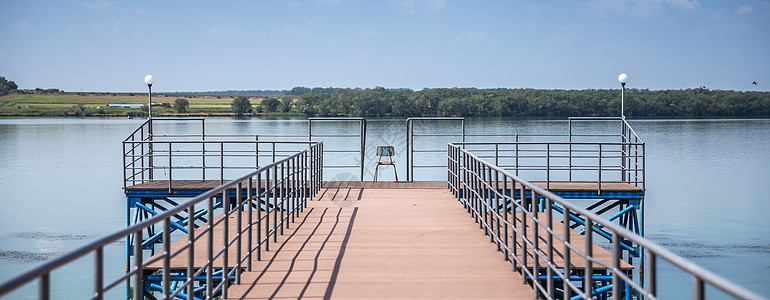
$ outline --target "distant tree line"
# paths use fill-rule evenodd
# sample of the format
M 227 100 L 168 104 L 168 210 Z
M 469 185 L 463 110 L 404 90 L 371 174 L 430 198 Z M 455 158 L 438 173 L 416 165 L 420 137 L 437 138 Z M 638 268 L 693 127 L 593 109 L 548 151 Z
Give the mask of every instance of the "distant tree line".
M 317 87 L 313 88 L 303 87 L 295 87 L 285 93 L 285 95 L 296 96 L 304 95 L 305 94 L 322 95 L 326 94 L 331 95 L 336 94 L 338 88 L 328 87 L 330 88 L 325 88 Z
M 309 116 L 355 116 L 370 117 L 393 116 L 405 117 L 412 116 L 619 116 L 621 104 L 620 90 L 557 90 L 511 89 L 441 88 L 418 91 L 406 90 L 392 90 L 379 87 L 372 89 L 337 89 L 331 94 L 328 88 L 317 88 L 300 95 L 292 107 L 292 111 L 304 113 Z M 770 116 L 770 92 L 742 92 L 697 88 L 695 89 L 654 91 L 638 89 L 627 89 L 625 93 L 625 115 L 641 117 L 698 117 L 721 116 Z
M 620 116 L 621 98 L 619 89 L 605 90 L 594 89 L 580 90 L 544 90 L 527 88 L 511 89 L 441 88 L 416 90 L 407 89 L 389 89 L 378 87 L 372 89 L 350 88 L 295 87 L 290 90 L 263 90 L 175 93 L 170 94 L 238 96 L 231 107 L 235 115 L 247 115 L 253 112 L 304 114 L 308 116 L 409 117 L 414 116 L 540 116 L 546 117 L 559 116 Z M 710 90 L 704 87 L 691 89 L 667 90 L 627 89 L 625 93 L 625 115 L 635 117 L 770 117 L 770 92 L 746 92 L 726 90 Z M 0 75 L 0 96 L 12 93 L 61 93 L 59 89 L 18 90 L 17 84 Z M 190 103 L 183 99 L 174 102 L 175 110 L 180 113 L 187 112 Z M 254 96 L 262 99 L 252 105 L 247 96 Z M 78 107 L 80 113 L 84 108 Z
M 286 94 L 286 90 L 227 90 L 225 91 L 216 91 L 194 92 L 173 92 L 167 94 L 174 95 L 208 95 L 231 96 L 278 96 Z
M 18 88 L 17 84 L 13 81 L 8 81 L 5 77 L 1 76 L 0 77 L 0 96 L 1 96 L 16 92 Z
M 284 95 L 295 96 L 300 96 L 306 94 L 322 95 L 326 94 L 333 95 L 337 93 L 338 88 L 331 87 L 325 88 L 317 87 L 313 88 L 303 87 L 295 87 L 288 91 L 285 91 Z M 405 88 L 388 88 L 387 91 L 397 91 L 395 92 L 404 91 L 412 91 L 411 89 Z M 366 90 L 364 89 L 360 88 L 350 89 L 355 92 L 361 92 Z

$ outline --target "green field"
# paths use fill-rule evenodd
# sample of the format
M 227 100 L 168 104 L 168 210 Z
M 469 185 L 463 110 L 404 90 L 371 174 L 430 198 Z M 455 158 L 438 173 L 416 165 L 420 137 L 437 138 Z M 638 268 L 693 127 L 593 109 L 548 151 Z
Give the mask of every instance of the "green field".
M 146 104 L 148 99 L 146 94 L 81 93 L 66 93 L 44 94 L 33 93 L 29 94 L 13 94 L 0 97 L 0 116 L 44 116 L 48 117 L 59 116 L 147 116 L 146 106 L 141 108 L 108 107 L 108 104 Z M 231 104 L 234 98 L 229 96 L 174 95 L 153 94 L 152 102 L 167 103 L 172 106 L 177 98 L 185 99 L 190 103 L 186 114 L 178 114 L 173 108 L 154 106 L 152 110 L 154 116 L 198 115 L 225 115 L 232 114 Z M 254 97 L 249 99 L 254 105 L 263 99 Z

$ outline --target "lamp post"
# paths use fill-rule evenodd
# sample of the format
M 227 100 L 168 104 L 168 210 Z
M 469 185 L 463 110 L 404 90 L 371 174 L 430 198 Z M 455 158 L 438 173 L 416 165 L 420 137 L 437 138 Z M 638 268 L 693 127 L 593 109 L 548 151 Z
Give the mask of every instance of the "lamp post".
M 148 119 L 151 119 L 152 115 L 151 114 L 151 108 L 152 104 L 151 97 L 151 88 L 154 81 L 154 79 L 152 75 L 146 75 L 144 79 L 144 80 L 148 87 L 149 92 L 148 95 L 149 98 L 148 103 Z
M 151 95 L 151 89 L 154 79 L 152 75 L 146 75 L 144 80 L 148 87 L 149 92 L 148 95 L 148 122 L 147 120 L 148 126 L 148 137 L 149 141 L 152 141 L 153 132 L 152 125 L 152 119 L 151 108 L 152 104 Z M 149 174 L 149 179 L 152 180 L 154 176 L 153 175 L 153 144 L 149 142 L 148 147 L 149 154 L 148 159 L 149 159 L 148 164 L 150 169 Z M 135 242 L 140 242 L 139 240 Z
M 625 119 L 624 110 L 624 93 L 625 85 L 628 79 L 628 77 L 625 73 L 621 73 L 618 77 L 618 81 L 620 82 L 622 87 L 621 92 L 621 118 Z

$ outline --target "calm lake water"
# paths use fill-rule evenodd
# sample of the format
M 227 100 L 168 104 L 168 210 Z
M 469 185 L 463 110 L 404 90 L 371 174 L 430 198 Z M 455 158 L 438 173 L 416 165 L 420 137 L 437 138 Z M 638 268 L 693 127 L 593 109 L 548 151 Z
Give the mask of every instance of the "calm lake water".
M 645 142 L 647 155 L 646 236 L 679 254 L 760 294 L 770 294 L 770 154 L 770 119 L 745 120 L 630 120 L 631 124 Z M 108 233 L 126 227 L 126 207 L 123 193 L 121 143 L 143 120 L 109 119 L 0 119 L 0 214 L 0 282 L 46 260 Z M 404 161 L 405 129 L 403 120 L 371 120 L 368 125 L 366 180 L 371 180 L 375 145 L 396 145 L 399 179 L 405 178 Z M 467 133 L 488 132 L 530 134 L 567 134 L 567 120 L 531 120 L 475 119 L 466 121 Z M 207 132 L 230 134 L 278 133 L 305 133 L 308 125 L 305 120 L 259 120 L 207 119 Z M 84 298 L 90 296 L 92 259 L 88 257 L 52 274 L 53 298 Z M 659 288 L 662 298 L 678 298 L 689 295 L 691 278 L 660 261 Z M 107 278 L 117 277 L 125 271 L 125 243 L 119 242 L 106 249 Z M 359 171 L 355 170 L 326 170 L 326 179 L 357 180 Z M 418 171 L 416 179 L 445 180 L 444 169 Z M 34 283 L 6 298 L 24 297 L 34 293 Z M 166 128 L 178 132 L 195 131 L 197 127 L 176 125 Z M 127 290 L 123 287 L 113 291 L 109 298 L 124 298 Z M 388 167 L 381 175 L 386 180 L 392 180 L 392 172 Z M 437 138 L 433 143 L 440 145 L 446 142 Z M 706 294 L 722 296 L 709 289 Z M 597 130 L 604 130 L 605 125 L 597 124 Z M 343 123 L 322 126 L 349 126 Z

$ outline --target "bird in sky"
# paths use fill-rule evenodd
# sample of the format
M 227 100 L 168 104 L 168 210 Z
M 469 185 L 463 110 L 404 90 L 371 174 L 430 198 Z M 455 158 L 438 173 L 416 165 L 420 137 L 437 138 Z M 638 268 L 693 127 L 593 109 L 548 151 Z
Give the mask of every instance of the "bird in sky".
M 756 86 L 758 84 L 756 83 L 758 82 L 754 81 L 751 83 Z

